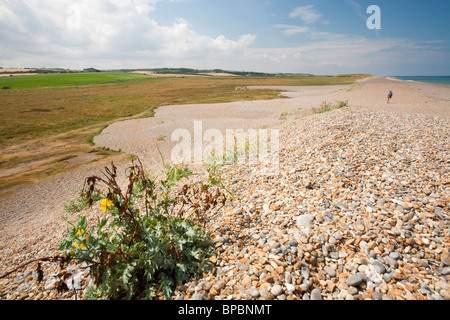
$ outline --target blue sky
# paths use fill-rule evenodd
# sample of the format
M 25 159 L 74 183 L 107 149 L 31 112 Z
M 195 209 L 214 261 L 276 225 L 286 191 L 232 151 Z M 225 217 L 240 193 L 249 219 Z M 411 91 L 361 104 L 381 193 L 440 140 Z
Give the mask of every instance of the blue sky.
M 104 69 L 126 68 L 182 67 L 273 72 L 311 73 L 316 74 L 369 73 L 380 75 L 450 75 L 450 0 L 315 0 L 193 0 L 0 0 L 0 67 L 59 67 L 76 68 L 95 67 Z M 381 11 L 381 30 L 367 29 L 366 21 L 371 15 L 366 12 L 369 5 L 377 5 Z

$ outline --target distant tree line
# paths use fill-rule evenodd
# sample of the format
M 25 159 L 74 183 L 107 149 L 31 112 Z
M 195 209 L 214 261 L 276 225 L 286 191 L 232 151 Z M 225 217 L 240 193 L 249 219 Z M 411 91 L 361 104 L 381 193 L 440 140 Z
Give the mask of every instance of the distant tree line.
M 142 68 L 138 69 L 129 69 L 107 70 L 111 71 L 125 72 L 142 71 L 152 72 L 156 74 L 176 74 L 195 75 L 209 73 L 225 73 L 241 76 L 268 77 L 283 76 L 296 76 L 300 75 L 307 76 L 313 76 L 310 74 L 302 74 L 280 73 L 271 73 L 248 71 L 234 71 L 219 69 L 203 69 L 181 68 Z M 83 69 L 82 71 L 72 70 L 60 68 L 31 68 L 19 70 L 13 72 L 5 70 L 0 66 L 0 74 L 5 73 L 11 74 L 34 73 L 42 74 L 61 73 L 98 73 L 103 71 L 98 69 L 92 67 Z
M 263 76 L 267 77 L 270 76 L 278 76 L 282 74 L 268 73 L 248 71 L 232 71 L 220 69 L 203 69 L 181 68 L 146 68 L 144 69 L 123 69 L 117 70 L 123 72 L 142 71 L 153 72 L 156 74 L 181 74 L 192 75 L 208 73 L 225 73 L 232 74 L 240 76 Z
M 102 71 L 94 68 L 87 68 L 82 71 L 71 70 L 67 69 L 59 68 L 39 68 L 33 69 L 35 68 L 30 68 L 12 71 L 3 69 L 3 67 L 0 67 L 0 74 L 22 74 L 27 73 L 48 74 L 58 74 L 75 73 L 86 72 L 90 73 L 95 72 L 100 72 Z
M 13 71 L 9 70 L 3 70 L 3 68 L 0 68 L 0 74 L 23 74 L 28 73 L 47 74 L 52 74 L 71 73 L 76 73 L 77 71 L 70 70 L 66 69 L 31 69 L 33 68 L 27 69 L 17 70 Z

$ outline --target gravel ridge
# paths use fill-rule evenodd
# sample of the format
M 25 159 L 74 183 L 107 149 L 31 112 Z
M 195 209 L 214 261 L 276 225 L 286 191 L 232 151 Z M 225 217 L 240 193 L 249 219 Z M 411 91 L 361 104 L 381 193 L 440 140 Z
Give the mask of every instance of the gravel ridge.
M 229 166 L 223 174 L 230 190 L 239 196 L 217 212 L 211 212 L 208 227 L 216 244 L 217 255 L 212 258 L 214 268 L 210 274 L 177 288 L 174 299 L 416 299 L 450 299 L 448 249 L 450 242 L 449 216 L 450 182 L 449 171 L 450 121 L 427 115 L 412 115 L 389 112 L 372 111 L 351 107 L 287 122 L 280 127 L 282 144 L 279 171 L 266 175 L 263 163 L 256 166 L 242 164 Z M 16 246 L 1 247 L 3 271 L 37 256 L 51 255 L 65 231 L 61 224 L 44 224 L 29 234 L 22 234 Z M 0 292 L 3 299 L 74 299 L 74 293 L 56 294 L 51 276 L 37 285 L 33 268 L 29 267 L 1 281 Z M 78 299 L 83 297 L 82 290 L 89 281 L 84 270 L 78 269 Z M 102 211 L 97 208 L 80 213 L 92 219 Z M 201 175 L 188 178 L 194 181 L 201 179 Z
M 450 263 L 449 258 L 450 236 L 449 220 L 450 180 L 450 123 L 446 101 L 437 98 L 441 112 L 403 112 L 404 104 L 397 111 L 393 105 L 390 110 L 372 105 L 365 107 L 348 107 L 322 114 L 297 116 L 294 112 L 286 120 L 270 125 L 279 130 L 281 144 L 279 170 L 268 174 L 266 164 L 249 165 L 244 163 L 225 167 L 222 175 L 228 187 L 237 197 L 220 210 L 210 212 L 207 227 L 215 242 L 217 254 L 212 258 L 213 271 L 176 289 L 173 299 L 249 300 L 253 299 L 304 300 L 364 300 L 450 300 Z M 75 222 L 78 215 L 86 215 L 91 222 L 104 213 L 97 207 L 70 216 L 61 209 L 68 197 L 76 198 L 75 186 L 80 189 L 86 176 L 97 174 L 107 162 L 71 171 L 63 176 L 19 189 L 16 198 L 1 199 L 0 268 L 2 274 L 31 259 L 53 255 L 66 230 L 66 221 Z M 71 265 L 75 275 L 69 292 L 59 294 L 56 290 L 55 276 L 60 270 L 53 264 L 43 264 L 44 280 L 37 284 L 36 265 L 31 265 L 0 280 L 0 299 L 23 300 L 84 299 L 83 290 L 90 281 L 86 269 Z M 196 175 L 186 179 L 192 183 L 204 177 L 205 168 L 195 168 Z M 119 163 L 119 173 L 128 163 L 122 159 Z M 332 98 L 344 97 L 344 91 L 338 91 Z

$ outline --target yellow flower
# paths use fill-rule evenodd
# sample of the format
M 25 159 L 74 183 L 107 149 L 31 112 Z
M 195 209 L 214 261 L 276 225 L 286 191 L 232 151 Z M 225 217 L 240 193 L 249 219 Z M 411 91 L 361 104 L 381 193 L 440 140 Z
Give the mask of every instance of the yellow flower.
M 103 199 L 105 200 L 102 200 L 101 205 L 101 209 L 104 211 L 108 212 L 110 209 L 112 205 L 113 204 L 111 200 L 107 199 Z
M 74 247 L 77 248 L 78 248 L 78 247 L 82 249 L 85 248 L 86 248 L 84 244 L 80 243 L 82 244 L 74 243 Z M 79 230 L 77 233 L 77 235 L 81 235 L 80 236 L 84 234 L 85 232 L 85 230 Z M 86 234 L 86 240 L 90 239 L 89 238 L 88 234 Z
M 80 247 L 82 249 L 86 248 L 85 247 L 85 245 L 84 244 L 80 244 L 80 246 L 78 243 L 74 243 L 74 247 L 76 248 Z

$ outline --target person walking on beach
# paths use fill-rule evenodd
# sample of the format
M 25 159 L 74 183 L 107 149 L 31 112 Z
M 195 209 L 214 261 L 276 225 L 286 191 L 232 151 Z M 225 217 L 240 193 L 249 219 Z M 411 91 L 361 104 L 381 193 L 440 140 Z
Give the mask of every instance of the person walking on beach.
M 393 93 L 394 92 L 390 91 L 389 90 L 387 103 L 389 104 L 391 99 L 392 99 L 393 95 Z

